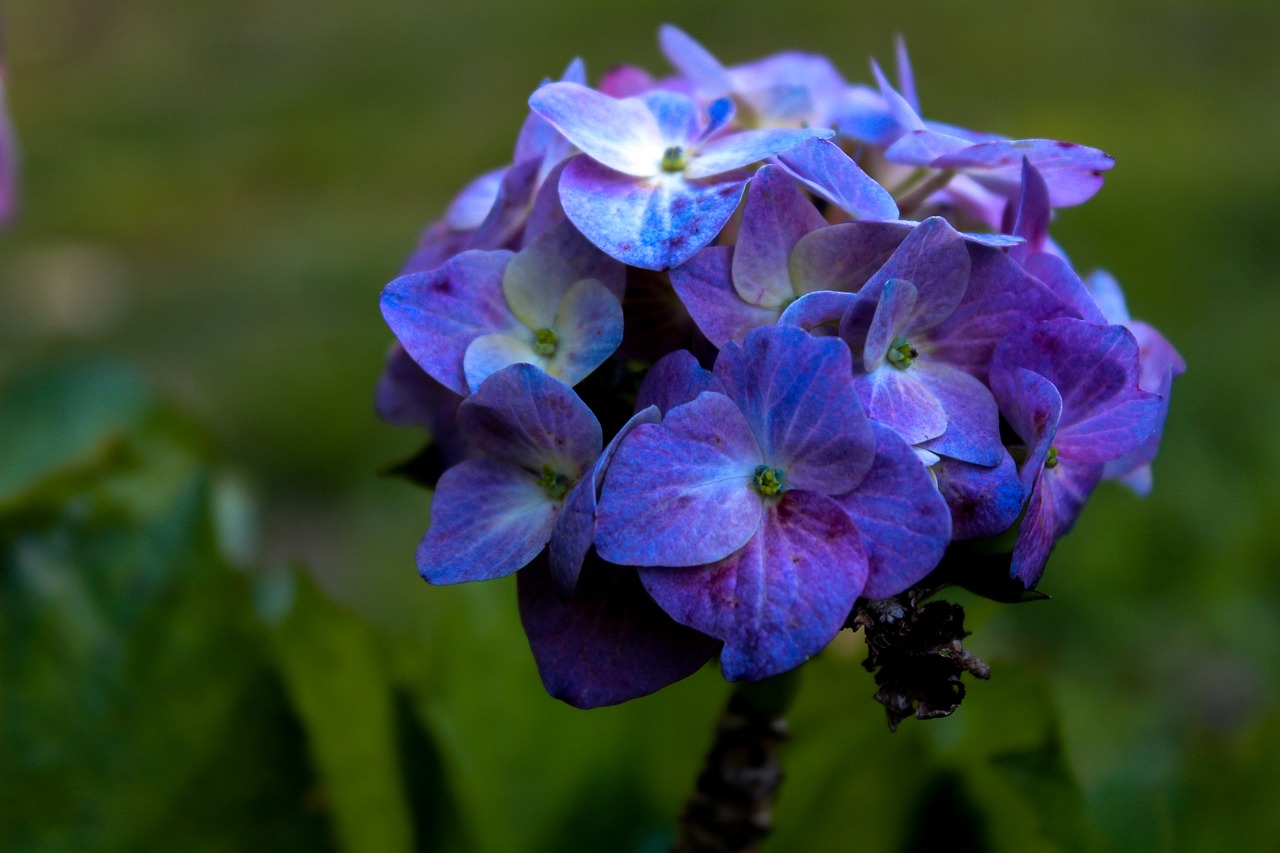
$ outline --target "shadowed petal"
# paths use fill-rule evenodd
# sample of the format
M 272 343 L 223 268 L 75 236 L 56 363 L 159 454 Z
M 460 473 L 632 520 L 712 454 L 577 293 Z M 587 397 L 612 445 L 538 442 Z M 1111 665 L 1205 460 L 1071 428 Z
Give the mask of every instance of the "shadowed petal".
M 723 394 L 725 390 L 722 384 L 713 373 L 702 368 L 695 357 L 688 350 L 677 350 L 661 358 L 646 374 L 639 388 L 635 407 L 637 412 L 649 406 L 656 406 L 664 414 L 677 406 L 695 399 L 704 391 L 712 391 Z
M 899 223 L 868 222 L 839 223 L 814 231 L 800 240 L 790 258 L 791 279 L 797 295 L 818 291 L 835 291 L 856 292 L 887 262 L 912 229 L 910 225 Z
M 778 162 L 810 191 L 860 220 L 897 220 L 899 215 L 898 206 L 889 192 L 860 168 L 839 146 L 825 139 L 813 139 L 777 155 Z
M 729 344 L 721 352 L 713 370 L 754 431 L 765 463 L 784 472 L 786 486 L 828 494 L 841 494 L 853 488 L 870 466 L 874 453 L 874 441 L 854 389 L 849 348 L 837 338 L 816 338 L 793 326 L 772 326 L 751 331 L 743 345 Z
M 988 387 L 964 371 L 931 358 L 921 358 L 909 370 L 937 397 L 946 413 L 947 423 L 946 431 L 940 436 L 929 441 L 925 446 L 935 453 L 975 464 L 992 466 L 998 464 L 1005 452 L 1000 438 L 998 406 Z
M 901 279 L 911 283 L 918 294 L 915 311 L 904 333 L 908 336 L 931 330 L 949 317 L 963 300 L 970 275 L 969 256 L 962 237 L 941 217 L 930 217 L 908 235 L 890 258 L 871 278 L 861 292 L 876 296 L 883 284 L 891 279 Z
M 833 130 L 819 128 L 782 128 L 776 129 L 748 130 L 720 137 L 706 144 L 690 159 L 685 171 L 686 177 L 692 180 L 715 176 L 744 167 L 793 148 L 808 139 L 827 138 L 833 135 Z
M 445 472 L 438 482 L 432 504 L 431 525 L 416 551 L 420 575 L 431 584 L 442 584 L 486 580 L 504 576 L 524 567 L 543 549 L 551 535 L 559 503 L 552 500 L 529 471 L 496 459 L 467 460 Z
M 567 385 L 529 364 L 514 364 L 493 374 L 459 407 L 458 424 L 465 437 L 483 453 L 522 467 L 531 472 L 540 473 L 544 464 L 576 482 L 599 456 L 603 442 L 601 428 L 590 410 Z
M 789 305 L 778 320 L 779 324 L 794 325 L 811 332 L 824 328 L 832 334 L 837 333 L 842 320 L 858 297 L 855 293 L 829 291 L 817 291 L 804 294 Z
M 564 296 L 572 286 L 585 279 L 593 279 L 604 285 L 620 302 L 625 288 L 625 269 L 621 264 L 600 252 L 568 222 L 562 222 L 528 244 L 511 259 L 503 278 L 503 292 L 512 311 L 528 329 L 553 328 Z
M 570 385 L 575 385 L 589 375 L 617 349 L 623 337 L 623 312 L 619 300 L 597 280 L 587 279 L 577 282 L 564 296 L 553 327 L 559 339 L 556 351 L 548 362 L 547 372 Z
M 700 331 L 718 348 L 731 341 L 742 341 L 750 330 L 762 326 L 771 325 L 778 320 L 779 309 L 762 307 L 743 300 L 731 281 L 731 266 L 735 248 L 727 246 L 708 246 L 686 262 L 670 271 L 671 284 Z
M 909 445 L 893 430 L 880 425 L 873 425 L 876 442 L 876 454 L 873 466 L 856 489 L 835 499 L 856 524 L 868 559 L 869 573 L 862 595 L 869 599 L 885 598 L 903 591 L 927 575 L 939 562 L 951 538 L 951 513 L 929 474 Z
M 1026 497 L 1026 492 L 1019 478 L 1016 465 L 1008 452 L 1004 450 L 1000 463 L 995 466 L 974 465 L 944 456 L 932 468 L 939 489 L 951 511 L 953 539 L 958 541 L 997 535 L 1009 529 L 1021 513 Z
M 493 205 L 475 233 L 473 245 L 478 248 L 504 249 L 515 240 L 524 224 L 537 189 L 541 162 L 535 159 L 515 164 L 504 173 Z
M 726 642 L 720 661 L 726 680 L 759 680 L 791 669 L 821 651 L 842 627 L 867 578 L 867 562 L 855 524 L 832 498 L 800 490 L 788 491 L 766 508 L 758 532 L 740 549 L 714 564 L 684 569 L 654 568 L 640 570 L 641 579 L 653 599 L 675 620 Z
M 465 376 L 473 394 L 489 376 L 506 367 L 521 363 L 533 365 L 543 370 L 547 370 L 547 359 L 535 353 L 530 342 L 523 338 L 529 335 L 527 331 L 519 338 L 509 334 L 493 334 L 478 336 L 466 349 L 463 361 Z
M 521 620 L 547 693 L 575 707 L 585 709 L 620 703 L 655 691 L 692 674 L 716 653 L 719 642 L 675 622 L 652 601 L 639 581 L 635 570 L 593 560 L 584 570 L 581 582 L 567 603 L 558 596 L 545 567 L 538 560 L 518 575 L 518 597 Z
M 720 559 L 740 548 L 759 526 L 761 497 L 751 484 L 755 469 L 762 461 L 757 443 L 743 415 L 729 398 L 716 393 L 703 393 L 694 401 L 671 410 L 660 425 L 639 425 L 618 449 L 606 475 L 597 516 L 596 548 L 604 559 L 618 564 L 645 566 L 694 566 Z
M 464 352 L 474 339 L 484 334 L 508 332 L 520 326 L 507 305 L 501 287 L 502 275 L 513 254 L 505 251 L 468 251 L 461 253 L 435 271 L 403 275 L 388 284 L 382 294 L 381 307 L 384 318 L 405 349 L 431 376 L 454 392 L 465 396 L 469 391 L 463 367 Z
M 783 170 L 767 165 L 759 169 L 752 181 L 743 212 L 741 225 L 733 254 L 732 269 L 733 286 L 745 302 L 768 308 L 778 308 L 794 297 L 788 263 L 791 252 L 803 236 L 827 224 L 821 215 Z
M 540 87 L 529 99 L 530 107 L 559 130 L 564 136 L 589 157 L 612 169 L 632 176 L 649 176 L 658 173 L 664 145 L 658 122 L 646 104 L 638 99 L 617 99 L 575 83 L 561 82 Z
M 566 166 L 560 181 L 561 200 L 567 216 L 591 242 L 609 255 L 625 263 L 647 269 L 660 270 L 679 265 L 712 241 L 736 210 L 749 176 L 732 172 L 715 181 L 686 181 L 681 175 L 665 173 L 640 181 L 582 157 L 575 157 Z
M 1028 453 L 1019 470 L 1025 489 L 1029 492 L 1044 463 L 1057 432 L 1062 413 L 1062 398 L 1054 384 L 1039 374 L 1015 365 L 1016 361 L 1006 361 L 1001 357 L 993 367 L 991 374 L 991 389 L 1002 414 L 1016 434 L 1023 439 Z
M 1025 270 L 1043 284 L 1058 298 L 1077 313 L 1081 319 L 1093 324 L 1106 325 L 1112 321 L 1107 319 L 1093 296 L 1067 260 L 1056 255 L 1040 252 L 1021 260 Z
M 885 364 L 887 353 L 893 342 L 911 321 L 918 303 L 918 290 L 907 280 L 894 278 L 887 281 L 878 290 L 869 286 L 860 292 L 859 297 L 876 306 L 861 346 L 862 371 L 870 374 Z M 841 337 L 852 346 L 862 336 L 850 327 L 859 324 L 863 311 L 849 311 L 840 323 Z

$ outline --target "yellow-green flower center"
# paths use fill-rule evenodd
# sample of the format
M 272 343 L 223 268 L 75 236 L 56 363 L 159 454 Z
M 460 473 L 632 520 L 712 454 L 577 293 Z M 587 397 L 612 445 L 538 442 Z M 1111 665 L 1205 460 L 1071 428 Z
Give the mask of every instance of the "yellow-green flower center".
M 898 337 L 891 344 L 886 356 L 887 360 L 896 367 L 903 369 L 907 368 L 915 361 L 919 354 L 909 340 L 903 337 Z
M 541 356 L 549 357 L 555 354 L 558 343 L 558 335 L 551 329 L 547 328 L 543 328 L 536 331 L 535 336 L 535 341 L 532 347 L 535 353 Z
M 1055 446 L 1051 446 L 1048 451 L 1045 463 L 1044 464 L 1045 469 L 1050 469 L 1055 468 L 1058 464 L 1058 450 Z
M 557 472 L 548 464 L 544 464 L 542 468 L 542 475 L 536 483 L 543 488 L 552 499 L 558 500 L 564 497 L 572 485 L 570 479 L 564 475 Z
M 666 172 L 682 172 L 688 163 L 683 148 L 679 146 L 670 146 L 664 151 L 661 163 L 661 169 Z
M 765 465 L 759 465 L 754 473 L 754 485 L 761 494 L 768 496 L 772 496 L 778 493 L 782 488 L 783 472 Z

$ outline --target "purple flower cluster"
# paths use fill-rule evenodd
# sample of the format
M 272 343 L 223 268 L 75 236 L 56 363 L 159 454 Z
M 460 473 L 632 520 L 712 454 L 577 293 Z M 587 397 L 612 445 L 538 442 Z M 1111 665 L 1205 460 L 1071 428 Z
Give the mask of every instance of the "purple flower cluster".
M 632 66 L 613 69 L 592 89 L 580 61 L 535 91 L 509 166 L 484 175 L 463 190 L 382 296 L 382 312 L 399 341 L 378 390 L 378 410 L 391 422 L 427 426 L 447 467 L 436 485 L 430 526 L 416 556 L 422 577 L 437 584 L 490 579 L 517 572 L 523 624 L 548 691 L 581 708 L 621 702 L 683 678 L 718 653 L 725 678 L 758 680 L 792 669 L 822 650 L 844 625 L 856 600 L 896 596 L 931 574 L 954 542 L 1009 535 L 1011 576 L 1028 589 L 1038 581 L 1055 540 L 1071 528 L 1092 489 L 1106 477 L 1146 491 L 1173 380 L 1185 367 L 1173 347 L 1150 326 L 1130 320 L 1118 285 L 1103 272 L 1082 280 L 1048 233 L 1053 211 L 1091 198 L 1113 160 L 1097 149 L 1052 140 L 1008 139 L 923 119 L 905 51 L 899 44 L 896 88 L 873 63 L 874 86 L 848 83 L 824 57 L 791 52 L 728 68 L 682 31 L 667 25 L 659 40 L 677 74 L 660 79 Z

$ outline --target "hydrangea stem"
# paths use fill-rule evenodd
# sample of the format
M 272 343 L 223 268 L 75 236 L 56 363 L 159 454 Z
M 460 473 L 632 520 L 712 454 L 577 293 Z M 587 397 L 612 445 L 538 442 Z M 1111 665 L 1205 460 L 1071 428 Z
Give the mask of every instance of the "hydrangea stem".
M 772 809 L 783 777 L 780 764 L 781 746 L 788 736 L 784 716 L 798 690 L 798 669 L 757 683 L 742 682 L 737 684 L 717 725 L 714 738 L 693 791 L 686 802 L 672 853 L 741 853 L 758 850 L 772 829 Z

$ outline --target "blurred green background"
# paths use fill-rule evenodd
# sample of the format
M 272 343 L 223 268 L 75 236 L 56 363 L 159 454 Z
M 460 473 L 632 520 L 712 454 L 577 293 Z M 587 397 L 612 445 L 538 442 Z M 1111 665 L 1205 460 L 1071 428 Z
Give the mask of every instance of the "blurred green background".
M 1105 265 L 1124 283 L 1134 315 L 1158 325 L 1186 357 L 1149 500 L 1105 485 L 1054 556 L 1042 585 L 1053 601 L 1012 607 L 966 597 L 972 648 L 995 669 L 953 718 L 887 729 L 856 643 L 842 641 L 805 669 L 771 850 L 973 849 L 1008 850 L 1280 850 L 1280 799 L 1280 393 L 1280 6 L 1272 2 L 894 2 L 597 3 L 557 0 L 533 4 L 299 0 L 9 0 L 4 5 L 10 104 L 24 152 L 22 218 L 0 242 L 0 837 L 10 851 L 252 850 L 443 851 L 662 850 L 728 690 L 713 670 L 621 708 L 578 713 L 543 693 L 515 614 L 513 580 L 434 590 L 417 579 L 412 554 L 427 520 L 428 494 L 375 471 L 414 452 L 420 437 L 378 423 L 370 399 L 389 339 L 376 300 L 424 225 L 473 174 L 506 163 L 533 86 L 581 54 L 593 76 L 621 61 L 666 70 L 654 42 L 658 23 L 677 22 L 731 64 L 790 47 L 829 54 L 851 80 L 866 81 L 868 56 L 890 60 L 894 33 L 907 35 L 927 116 L 1015 136 L 1048 136 L 1104 147 L 1119 163 L 1094 201 L 1062 213 L 1053 232 L 1083 270 Z

